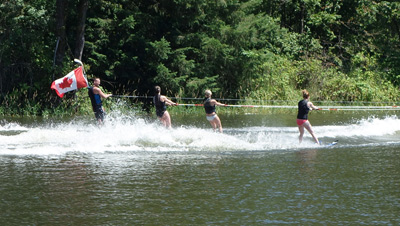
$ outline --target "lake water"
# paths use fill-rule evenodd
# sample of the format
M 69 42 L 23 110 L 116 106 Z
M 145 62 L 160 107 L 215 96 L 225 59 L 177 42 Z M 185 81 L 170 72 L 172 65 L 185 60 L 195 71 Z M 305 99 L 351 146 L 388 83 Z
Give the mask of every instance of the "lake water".
M 173 130 L 165 130 L 155 119 L 144 119 L 135 115 L 121 117 L 111 113 L 107 123 L 99 129 L 90 118 L 77 118 L 62 121 L 38 119 L 4 118 L 0 120 L 0 225 L 268 225 L 400 225 L 400 112 L 394 111 L 383 112 L 347 111 L 343 112 L 317 112 L 310 114 L 310 120 L 318 137 L 325 144 L 339 139 L 339 144 L 331 147 L 315 145 L 307 131 L 302 145 L 298 144 L 298 132 L 295 120 L 295 113 L 220 115 L 225 130 L 224 134 L 214 133 L 203 115 L 181 116 L 173 115 Z

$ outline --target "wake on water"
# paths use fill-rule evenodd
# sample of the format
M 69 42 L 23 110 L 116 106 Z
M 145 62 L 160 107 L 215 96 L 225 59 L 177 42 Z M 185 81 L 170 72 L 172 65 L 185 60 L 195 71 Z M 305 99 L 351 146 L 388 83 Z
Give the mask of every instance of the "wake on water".
M 106 124 L 100 127 L 85 120 L 76 121 L 68 123 L 52 123 L 35 126 L 25 126 L 18 123 L 3 121 L 0 125 L 0 155 L 60 155 L 70 152 L 94 153 L 99 152 L 126 152 L 142 151 L 161 152 L 206 151 L 216 152 L 221 151 L 256 151 L 287 150 L 309 148 L 326 148 L 326 146 L 319 146 L 313 143 L 310 135 L 306 131 L 303 143 L 298 144 L 298 127 L 262 127 L 224 128 L 224 134 L 215 133 L 209 128 L 205 129 L 192 127 L 179 127 L 168 130 L 160 126 L 159 122 L 149 123 L 142 119 L 111 117 Z M 389 116 L 383 119 L 371 118 L 359 120 L 353 123 L 341 125 L 313 126 L 314 130 L 322 142 L 327 143 L 338 139 L 340 144 L 335 147 L 373 146 L 400 145 L 400 120 L 395 116 Z

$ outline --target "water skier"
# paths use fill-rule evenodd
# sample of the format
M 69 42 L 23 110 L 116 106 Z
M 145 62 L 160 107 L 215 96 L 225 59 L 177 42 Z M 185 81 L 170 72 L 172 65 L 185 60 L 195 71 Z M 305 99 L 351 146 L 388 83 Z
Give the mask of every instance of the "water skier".
M 92 104 L 93 111 L 98 122 L 98 124 L 102 124 L 104 120 L 105 114 L 104 107 L 103 109 L 101 98 L 107 98 L 113 95 L 111 94 L 104 94 L 100 88 L 100 82 L 101 82 L 99 78 L 95 78 L 93 82 L 93 87 L 89 87 L 88 93 Z
M 312 102 L 308 101 L 310 96 L 307 90 L 302 90 L 303 100 L 299 101 L 298 106 L 297 124 L 300 133 L 299 138 L 299 143 L 301 143 L 303 138 L 304 133 L 304 129 L 306 129 L 311 135 L 314 139 L 317 144 L 320 144 L 318 139 L 314 133 L 314 132 L 310 123 L 308 120 L 308 114 L 310 110 L 318 110 L 320 109 L 315 106 L 314 106 Z
M 211 99 L 212 93 L 210 90 L 206 90 L 205 93 L 205 97 L 203 101 L 207 119 L 210 123 L 215 133 L 217 127 L 219 128 L 219 132 L 222 133 L 223 131 L 221 122 L 217 114 L 216 113 L 216 106 L 226 106 L 226 104 L 224 104 L 220 103 L 214 99 Z
M 161 93 L 161 89 L 159 86 L 155 86 L 155 91 L 156 95 L 154 97 L 153 101 L 156 108 L 156 114 L 159 119 L 166 128 L 170 129 L 171 127 L 171 119 L 169 113 L 168 113 L 166 105 L 177 105 L 177 104 L 167 98 L 167 97 L 160 94 Z

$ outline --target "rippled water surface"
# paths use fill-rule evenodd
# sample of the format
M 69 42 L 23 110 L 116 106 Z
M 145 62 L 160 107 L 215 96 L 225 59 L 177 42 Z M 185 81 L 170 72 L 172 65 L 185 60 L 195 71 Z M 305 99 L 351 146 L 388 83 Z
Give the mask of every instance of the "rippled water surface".
M 325 144 L 338 139 L 340 143 L 331 147 L 314 145 L 308 133 L 300 146 L 297 139 L 298 133 L 293 114 L 252 115 L 220 115 L 225 129 L 225 134 L 213 133 L 205 118 L 193 116 L 173 116 L 174 130 L 165 130 L 156 122 L 138 117 L 110 117 L 108 123 L 100 128 L 86 119 L 72 120 L 66 122 L 39 120 L 3 119 L 0 124 L 0 225 L 268 225 L 400 225 L 400 120 L 396 112 L 373 114 L 364 112 L 310 114 L 310 119 L 316 133 Z

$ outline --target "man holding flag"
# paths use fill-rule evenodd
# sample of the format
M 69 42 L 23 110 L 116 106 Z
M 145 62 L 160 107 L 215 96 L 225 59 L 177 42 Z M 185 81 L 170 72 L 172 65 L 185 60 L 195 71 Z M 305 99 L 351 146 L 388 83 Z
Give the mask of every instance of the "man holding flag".
M 100 82 L 101 82 L 99 78 L 95 78 L 93 83 L 93 87 L 92 87 L 87 88 L 89 89 L 88 93 L 91 100 L 93 110 L 95 114 L 95 116 L 99 124 L 102 124 L 105 114 L 104 107 L 103 109 L 101 98 L 107 98 L 113 95 L 111 94 L 104 94 L 100 88 Z
M 72 71 L 62 78 L 56 80 L 52 82 L 51 89 L 55 90 L 58 96 L 61 98 L 64 96 L 64 93 L 82 88 L 88 87 L 89 89 L 88 93 L 91 101 L 93 110 L 96 118 L 99 124 L 103 122 L 105 114 L 102 104 L 101 98 L 107 98 L 113 95 L 111 94 L 104 94 L 99 87 L 100 87 L 100 79 L 95 77 L 93 87 L 89 87 L 88 86 L 88 82 L 83 68 L 83 64 L 79 59 L 74 59 L 74 63 L 75 62 L 82 65 Z

